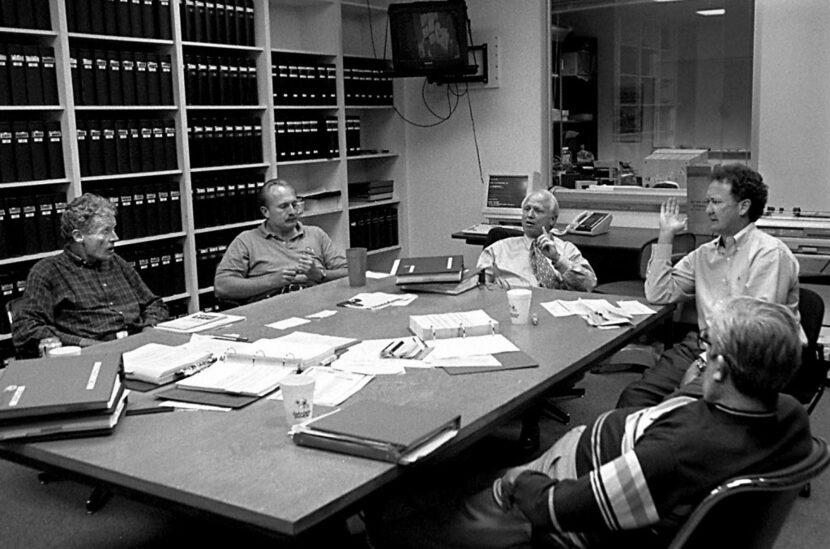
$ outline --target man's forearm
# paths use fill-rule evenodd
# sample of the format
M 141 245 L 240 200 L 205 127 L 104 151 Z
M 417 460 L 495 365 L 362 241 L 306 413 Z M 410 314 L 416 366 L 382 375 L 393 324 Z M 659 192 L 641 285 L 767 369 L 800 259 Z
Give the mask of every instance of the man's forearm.
M 269 276 L 265 276 L 253 278 L 246 278 L 234 276 L 223 276 L 215 278 L 214 291 L 217 297 L 221 299 L 238 300 L 244 300 L 267 293 L 283 285 L 278 282 L 274 277 Z

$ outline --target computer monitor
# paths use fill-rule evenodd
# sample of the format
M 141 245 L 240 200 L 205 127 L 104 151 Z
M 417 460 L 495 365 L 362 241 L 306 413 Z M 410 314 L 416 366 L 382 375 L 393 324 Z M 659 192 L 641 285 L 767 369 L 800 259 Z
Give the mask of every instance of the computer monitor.
M 538 173 L 515 174 L 513 173 L 495 172 L 488 174 L 484 196 L 484 204 L 482 212 L 485 217 L 491 219 L 516 220 L 521 218 L 523 199 L 535 189 Z

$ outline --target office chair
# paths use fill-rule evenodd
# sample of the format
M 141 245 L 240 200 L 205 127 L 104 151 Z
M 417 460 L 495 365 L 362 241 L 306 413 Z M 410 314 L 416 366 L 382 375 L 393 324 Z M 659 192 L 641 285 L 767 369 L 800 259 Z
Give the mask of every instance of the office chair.
M 85 505 L 88 513 L 91 514 L 102 508 L 111 497 L 112 493 L 108 489 L 101 487 L 95 487 L 88 498 Z M 5 303 L 5 310 L 10 326 L 11 326 L 22 301 L 24 297 L 20 296 L 10 300 Z M 38 475 L 38 481 L 43 485 L 53 482 L 62 480 L 62 478 L 49 472 L 40 472 Z M 22 358 L 19 351 L 15 349 L 16 358 Z
M 585 389 L 573 387 L 582 377 L 581 373 L 565 380 L 546 397 L 544 403 L 538 408 L 533 408 L 522 416 L 522 425 L 519 441 L 524 451 L 533 452 L 538 449 L 540 442 L 539 420 L 543 414 L 561 423 L 566 424 L 570 421 L 570 415 L 559 407 L 554 401 L 583 397 L 585 393 Z M 484 248 L 504 238 L 522 235 L 523 231 L 517 228 L 505 227 L 494 227 L 488 231 L 484 244 Z
M 621 371 L 643 370 L 654 365 L 663 350 L 650 345 L 634 343 L 625 347 L 605 363 L 593 369 L 593 373 L 607 373 Z M 643 244 L 638 256 L 639 278 L 634 280 L 623 280 L 597 285 L 594 289 L 594 293 L 631 296 L 641 299 L 645 298 L 644 286 L 648 265 L 654 246 L 657 242 L 657 237 Z M 671 259 L 672 265 L 697 247 L 694 234 L 688 233 L 681 233 L 674 238 Z M 696 325 L 696 313 L 694 302 L 678 304 L 673 317 L 675 324 Z
M 820 295 L 812 290 L 801 287 L 799 291 L 799 312 L 801 319 L 801 324 L 807 339 L 807 344 L 803 347 L 801 365 L 784 392 L 792 395 L 807 407 L 808 413 L 812 413 L 822 396 L 825 389 L 829 364 L 824 358 L 823 345 L 817 341 L 821 330 L 825 305 Z
M 706 549 L 729 548 L 771 549 L 774 544 L 802 486 L 819 476 L 830 464 L 830 455 L 826 441 L 818 437 L 813 437 L 811 454 L 797 464 L 764 474 L 742 476 L 728 480 L 710 492 L 696 508 L 671 541 L 668 549 Z

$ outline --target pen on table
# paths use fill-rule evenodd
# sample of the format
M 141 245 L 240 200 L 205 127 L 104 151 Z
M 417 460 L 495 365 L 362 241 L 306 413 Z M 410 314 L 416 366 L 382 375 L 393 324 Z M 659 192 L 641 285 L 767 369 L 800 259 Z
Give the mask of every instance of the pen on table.
M 125 414 L 129 416 L 152 414 L 161 413 L 172 412 L 176 410 L 176 408 L 172 406 L 162 405 L 157 406 L 142 408 L 130 409 L 126 410 Z
M 244 342 L 249 342 L 248 338 L 244 336 L 232 335 L 224 335 L 221 334 L 217 335 L 210 335 L 211 338 L 229 341 Z

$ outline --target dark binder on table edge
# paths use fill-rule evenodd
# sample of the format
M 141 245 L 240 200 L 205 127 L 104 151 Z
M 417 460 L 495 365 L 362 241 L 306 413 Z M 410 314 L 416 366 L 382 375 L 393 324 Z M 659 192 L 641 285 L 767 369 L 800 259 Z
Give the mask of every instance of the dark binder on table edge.
M 264 397 L 252 396 L 187 389 L 183 389 L 175 386 L 155 394 L 156 398 L 163 400 L 171 400 L 198 404 L 216 406 L 236 409 L 244 407 Z
M 394 404 L 371 400 L 363 400 L 332 413 L 293 428 L 291 434 L 295 444 L 396 463 L 404 456 L 448 430 L 459 430 L 461 415 L 445 410 L 428 409 L 416 406 Z
M 414 282 L 435 282 L 460 281 L 464 270 L 462 255 L 447 255 L 445 256 L 413 257 L 401 259 L 394 273 L 397 277 L 397 283 Z
M 449 367 L 441 367 L 448 375 L 458 375 L 495 372 L 509 370 L 532 368 L 539 367 L 539 363 L 534 359 L 522 351 L 515 351 L 511 352 L 498 353 L 493 355 L 502 364 L 499 366 L 471 366 Z

